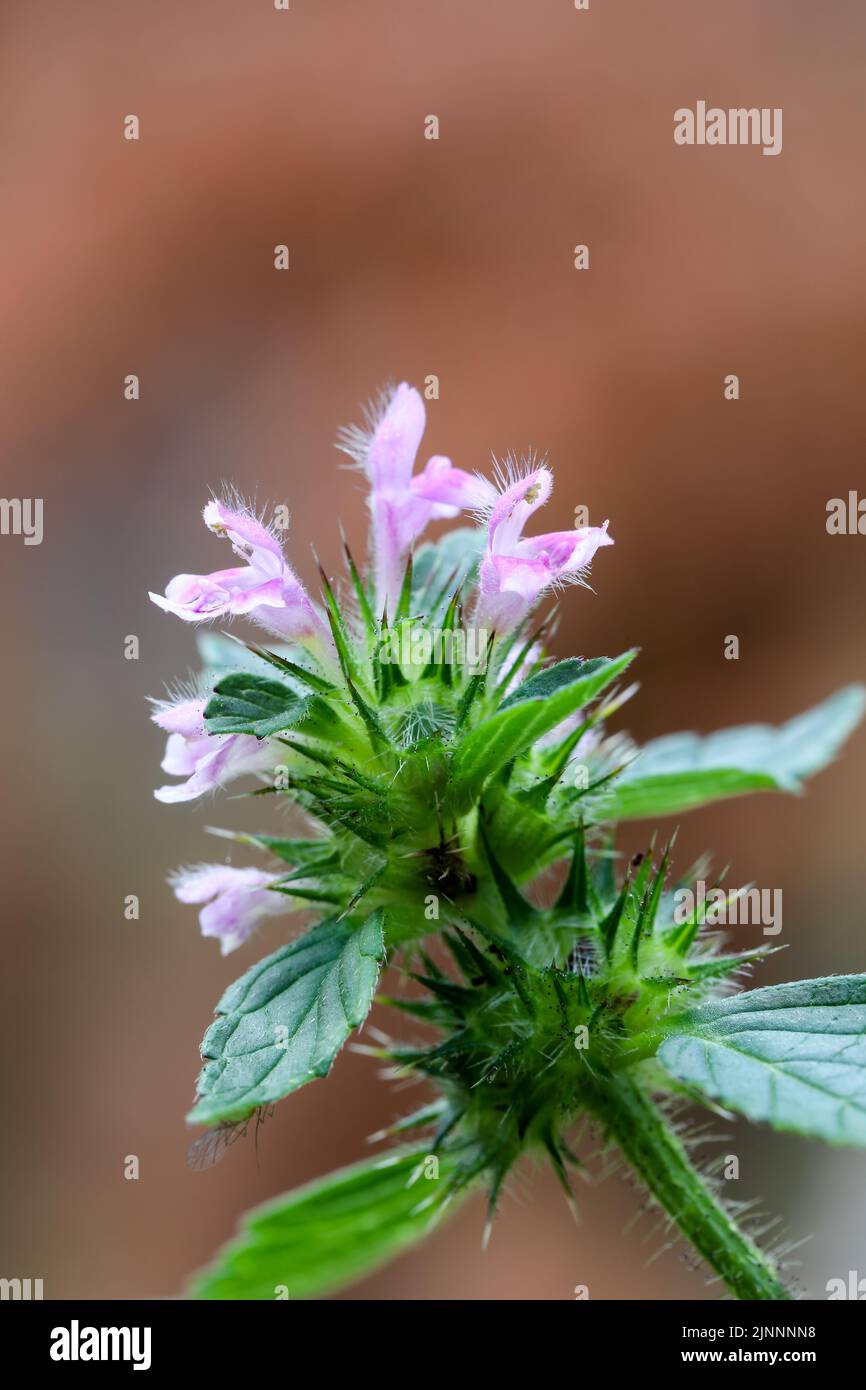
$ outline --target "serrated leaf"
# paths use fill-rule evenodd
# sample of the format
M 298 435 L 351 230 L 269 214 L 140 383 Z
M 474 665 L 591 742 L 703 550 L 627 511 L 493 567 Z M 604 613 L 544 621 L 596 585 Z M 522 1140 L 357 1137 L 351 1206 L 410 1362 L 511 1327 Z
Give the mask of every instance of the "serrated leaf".
M 495 714 L 479 723 L 463 740 L 455 754 L 452 783 L 458 809 L 469 809 L 487 778 L 533 744 L 541 736 L 595 697 L 623 671 L 637 654 L 630 651 L 615 659 L 600 658 L 585 662 L 574 660 L 565 661 L 530 678 L 502 704 Z
M 222 678 L 217 684 L 205 710 L 205 718 L 208 730 L 213 734 L 246 734 L 263 738 L 297 726 L 308 716 L 314 703 L 312 698 L 300 696 L 281 682 L 244 671 L 236 671 Z
M 369 1013 L 385 951 L 382 911 L 376 912 L 360 928 L 329 918 L 256 965 L 227 990 L 217 1007 L 217 1016 L 202 1042 L 202 1056 L 207 1059 L 198 1081 L 198 1100 L 187 1120 L 205 1124 L 243 1119 L 259 1106 L 271 1104 L 312 1079 L 326 1075 L 345 1040 Z
M 217 1300 L 274 1300 L 283 1288 L 293 1300 L 326 1294 L 362 1278 L 428 1234 L 448 1199 L 448 1179 L 454 1163 L 445 1154 L 439 1157 L 439 1178 L 429 1179 L 418 1171 L 428 1151 L 421 1149 L 370 1159 L 321 1179 L 253 1210 L 245 1216 L 239 1235 L 218 1256 L 213 1266 L 198 1277 L 191 1291 L 195 1298 Z
M 753 990 L 710 1003 L 668 1021 L 675 1030 L 660 1046 L 657 1059 L 671 1076 L 699 1093 L 758 1122 L 838 1144 L 866 1146 L 866 974 L 818 979 Z
M 720 731 L 703 737 L 690 732 L 666 736 L 649 742 L 606 793 L 595 813 L 601 818 L 613 820 L 645 818 L 678 813 L 718 800 L 757 790 L 799 791 L 804 779 L 827 765 L 859 722 L 866 706 L 866 694 L 862 686 L 852 685 L 842 689 L 817 706 L 779 726 L 747 725 Z

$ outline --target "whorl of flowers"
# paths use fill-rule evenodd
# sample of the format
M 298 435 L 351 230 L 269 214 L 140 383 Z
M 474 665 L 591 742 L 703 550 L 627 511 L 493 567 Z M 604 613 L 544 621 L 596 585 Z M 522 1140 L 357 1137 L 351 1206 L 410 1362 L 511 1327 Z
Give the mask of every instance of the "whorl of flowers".
M 562 581 L 584 577 L 597 547 L 612 544 L 606 525 L 524 537 L 526 522 L 550 498 L 553 477 L 547 465 L 497 468 L 497 483 L 455 467 L 448 458 L 433 455 L 418 474 L 412 474 L 425 426 L 425 407 L 419 392 L 403 382 L 368 412 L 368 429 L 344 429 L 339 446 L 354 457 L 369 481 L 372 575 L 368 582 L 349 564 L 354 587 L 348 614 L 326 581 L 323 605 L 312 599 L 285 558 L 281 536 L 236 499 L 206 503 L 203 521 L 215 535 L 228 541 L 243 564 L 204 575 L 178 574 L 152 602 L 190 623 L 242 616 L 277 636 L 295 660 L 285 688 L 295 696 L 292 718 L 263 734 L 260 721 L 235 717 L 229 733 L 218 696 L 155 701 L 152 718 L 168 735 L 162 771 L 185 780 L 160 787 L 154 794 L 163 802 L 191 801 L 247 774 L 271 783 L 294 766 L 310 774 L 310 759 L 296 746 L 290 755 L 282 735 L 291 727 L 296 738 L 313 735 L 308 749 L 332 750 L 338 731 L 346 740 L 358 773 L 376 771 L 383 797 L 388 746 L 403 764 L 413 746 L 454 726 L 459 695 L 473 666 L 491 659 L 499 669 L 516 650 L 516 639 L 547 592 Z M 239 947 L 265 914 L 291 903 L 253 889 L 246 870 L 221 866 L 217 888 L 201 914 L 203 932 L 221 937 L 224 952 Z M 434 594 L 432 575 L 421 591 L 408 566 L 418 539 L 430 520 L 456 517 L 461 510 L 473 513 L 483 522 L 472 534 L 462 531 L 453 536 L 454 592 Z M 301 692 L 329 695 L 338 712 L 327 738 L 312 726 Z M 545 663 L 537 644 L 511 662 L 508 690 Z M 472 707 L 461 713 L 461 728 L 469 729 L 489 703 L 475 682 Z M 179 898 L 191 903 L 186 876 L 181 872 L 174 882 Z M 437 582 L 449 583 L 441 555 L 449 553 L 447 538 L 436 566 Z M 250 654 L 249 673 L 263 670 L 267 657 Z M 457 622 L 458 610 L 471 616 L 467 626 Z M 430 660 L 440 654 L 435 676 Z
M 231 953 L 281 911 L 313 916 L 226 990 L 202 1044 L 203 1068 L 190 1121 L 212 1127 L 194 1149 L 209 1161 L 256 1115 L 327 1070 L 371 1009 L 383 966 L 392 965 L 397 994 L 386 999 L 420 1029 L 410 1041 L 377 1035 L 372 1051 L 401 1079 L 425 1083 L 424 1103 L 389 1131 L 402 1145 L 385 1159 L 358 1165 L 265 1210 L 198 1288 L 210 1297 L 272 1297 L 276 1285 L 298 1296 L 337 1287 L 419 1237 L 452 1200 L 483 1180 L 492 1212 L 508 1175 L 527 1152 L 547 1157 L 568 1195 L 583 1121 L 611 1140 L 680 1230 L 738 1297 L 787 1298 L 779 1254 L 768 1255 L 732 1220 L 714 1181 L 693 1167 L 670 1104 L 685 1096 L 833 1142 L 866 1143 L 866 975 L 735 993 L 735 984 L 772 946 L 727 940 L 720 929 L 742 894 L 716 887 L 681 910 L 689 880 L 669 884 L 673 840 L 620 866 L 613 836 L 617 821 L 674 816 L 719 798 L 757 790 L 793 790 L 831 759 L 863 712 L 863 691 L 851 686 L 783 726 L 750 725 L 707 736 L 674 734 L 639 749 L 607 724 L 637 688 L 622 681 L 636 654 L 554 661 L 544 651 L 551 624 L 537 609 L 568 582 L 583 582 L 597 549 L 613 544 L 607 525 L 538 533 L 535 514 L 551 499 L 553 473 L 537 459 L 497 467 L 491 480 L 435 455 L 416 468 L 426 415 L 420 393 L 402 383 L 339 440 L 368 480 L 371 529 L 369 570 L 359 569 L 347 547 L 342 583 L 321 571 L 321 592 L 311 596 L 285 558 L 282 533 L 234 498 L 207 502 L 204 523 L 233 549 L 238 563 L 207 575 L 179 574 L 153 602 L 189 623 L 250 620 L 251 634 L 201 633 L 205 670 L 190 688 L 154 703 L 151 718 L 167 737 L 159 801 L 188 802 L 246 778 L 259 815 L 248 832 L 214 832 L 266 857 L 261 865 L 212 862 L 175 872 L 176 897 L 198 907 L 202 931 Z M 462 513 L 471 520 L 428 544 L 419 540 L 429 522 Z M 293 824 L 260 824 L 275 805 L 293 812 Z

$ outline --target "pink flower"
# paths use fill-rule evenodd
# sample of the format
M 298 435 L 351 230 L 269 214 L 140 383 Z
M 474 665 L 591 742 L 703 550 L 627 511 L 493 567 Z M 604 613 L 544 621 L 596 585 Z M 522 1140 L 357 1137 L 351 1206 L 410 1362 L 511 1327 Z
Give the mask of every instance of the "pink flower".
M 371 486 L 369 501 L 372 523 L 376 595 L 379 612 L 387 605 L 392 615 L 400 592 L 406 561 L 411 547 L 431 519 L 455 517 L 461 510 L 478 508 L 490 502 L 494 489 L 485 479 L 456 468 L 444 456 L 432 456 L 421 473 L 413 477 L 413 470 L 426 422 L 425 407 L 419 392 L 402 382 L 373 419 L 371 431 L 344 430 L 341 447 L 363 465 Z
M 213 499 L 203 510 L 205 524 L 217 535 L 229 539 L 236 554 L 246 562 L 242 565 L 205 575 L 180 574 L 170 581 L 164 597 L 151 592 L 150 598 L 161 608 L 191 622 L 205 621 L 226 615 L 244 615 L 286 639 L 308 645 L 324 641 L 330 645 L 330 634 L 300 581 L 286 561 L 278 538 L 246 508 L 233 508 Z
M 169 734 L 161 766 L 163 772 L 188 779 L 182 783 L 166 785 L 155 790 L 154 795 L 160 801 L 166 803 L 189 801 L 223 786 L 232 779 L 245 774 L 269 772 L 279 761 L 268 741 L 242 734 L 207 735 L 204 718 L 205 698 L 197 698 L 173 702 L 159 702 L 151 716 L 154 722 Z
M 510 482 L 500 494 L 489 513 L 487 545 L 479 570 L 479 597 L 475 618 L 476 623 L 503 633 L 512 630 L 526 618 L 548 588 L 564 581 L 580 581 L 598 547 L 614 543 L 607 533 L 607 526 L 549 533 L 529 538 L 523 538 L 523 528 L 534 511 L 548 500 L 552 489 L 552 475 L 546 467 L 541 466 Z
M 202 935 L 219 938 L 223 955 L 230 953 L 246 940 L 263 917 L 283 913 L 289 909 L 290 902 L 284 895 L 270 891 L 270 886 L 282 876 L 253 868 L 236 868 L 225 865 L 200 865 L 193 868 L 178 871 L 171 880 L 176 897 L 185 904 L 204 904 L 199 916 Z

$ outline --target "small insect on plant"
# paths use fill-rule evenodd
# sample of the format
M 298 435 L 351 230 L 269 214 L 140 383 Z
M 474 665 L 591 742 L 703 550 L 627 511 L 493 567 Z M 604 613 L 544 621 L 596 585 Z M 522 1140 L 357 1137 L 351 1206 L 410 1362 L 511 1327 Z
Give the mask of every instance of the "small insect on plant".
M 651 1197 L 736 1298 L 774 1300 L 793 1297 L 782 1250 L 768 1251 L 734 1219 L 715 1179 L 696 1168 L 680 1111 L 693 1102 L 835 1144 L 866 1145 L 866 975 L 835 976 L 742 991 L 738 983 L 774 946 L 734 950 L 718 927 L 740 894 L 704 884 L 705 863 L 677 883 L 672 876 L 672 839 L 620 868 L 613 841 L 617 822 L 674 816 L 712 801 L 763 789 L 791 791 L 831 760 L 863 713 L 864 692 L 852 685 L 780 727 L 750 725 L 703 737 L 684 732 L 636 747 L 610 724 L 636 688 L 628 684 L 636 654 L 553 661 L 533 616 L 546 594 L 584 580 L 595 552 L 614 543 L 606 527 L 525 534 L 552 491 L 553 477 L 545 462 L 508 460 L 487 480 L 435 455 L 414 471 L 426 418 L 420 394 L 404 383 L 379 398 L 362 429 L 346 430 L 339 441 L 369 481 L 370 567 L 359 570 L 346 547 L 346 579 L 338 586 L 322 570 L 320 601 L 311 598 L 284 557 L 281 534 L 234 497 L 207 502 L 203 520 L 236 553 L 238 564 L 206 576 L 180 574 L 154 602 L 194 624 L 238 616 L 256 625 L 259 641 L 202 633 L 204 672 L 195 688 L 155 703 L 152 718 L 169 735 L 162 769 L 177 779 L 155 793 L 164 802 L 192 801 L 243 776 L 296 813 L 298 834 L 213 832 L 263 856 L 258 864 L 207 863 L 179 871 L 172 882 L 179 900 L 199 906 L 201 929 L 228 953 L 245 943 L 265 916 L 312 912 L 313 922 L 250 968 L 223 995 L 202 1043 L 203 1066 L 190 1122 L 209 1128 L 192 1162 L 211 1165 L 257 1115 L 327 1071 L 372 1007 L 384 963 L 394 966 L 393 1037 L 368 1030 L 364 1047 L 395 1078 L 419 1080 L 424 1102 L 381 1136 L 389 1150 L 254 1210 L 190 1292 L 201 1299 L 272 1299 L 277 1286 L 297 1297 L 318 1296 L 357 1280 L 416 1241 L 478 1187 L 488 1192 L 488 1234 L 507 1175 L 527 1156 L 548 1160 L 569 1201 L 582 1126 L 629 1164 Z M 434 544 L 416 544 L 428 521 L 462 512 L 474 519 Z

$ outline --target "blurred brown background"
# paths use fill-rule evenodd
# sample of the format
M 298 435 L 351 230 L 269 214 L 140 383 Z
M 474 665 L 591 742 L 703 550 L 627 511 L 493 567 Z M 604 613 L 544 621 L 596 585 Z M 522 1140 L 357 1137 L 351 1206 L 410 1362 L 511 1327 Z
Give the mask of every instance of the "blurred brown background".
M 335 565 L 339 516 L 357 552 L 364 547 L 364 496 L 331 447 L 335 432 L 386 379 L 441 377 L 424 447 L 472 468 L 511 448 L 549 450 L 558 485 L 542 529 L 568 526 L 577 504 L 610 521 L 617 545 L 597 558 L 593 593 L 567 593 L 558 652 L 593 655 L 640 643 L 643 691 L 627 715 L 635 735 L 789 716 L 866 671 L 862 636 L 866 538 L 826 535 L 825 502 L 865 483 L 864 12 L 854 3 L 666 4 L 482 0 L 293 0 L 287 14 L 263 0 L 149 0 L 149 4 L 36 5 L 6 0 L 0 49 L 3 218 L 2 495 L 45 498 L 43 546 L 0 537 L 4 627 L 3 984 L 2 1275 L 44 1277 L 46 1297 L 171 1296 L 231 1231 L 245 1207 L 365 1153 L 365 1138 L 400 1107 L 368 1060 L 346 1053 L 330 1078 L 285 1101 L 260 1135 L 203 1175 L 183 1162 L 199 1039 L 222 988 L 283 936 L 282 919 L 226 961 L 164 886 L 171 867 L 217 856 L 204 824 L 249 825 L 250 803 L 165 808 L 152 800 L 162 742 L 143 701 L 195 662 L 191 631 L 146 601 L 175 573 L 229 563 L 198 518 L 210 486 L 232 479 L 246 494 L 292 507 L 292 561 L 311 580 L 310 541 Z M 639 1198 L 617 1178 L 582 1194 L 583 1226 L 574 1229 L 547 1175 L 513 1191 L 485 1255 L 479 1205 L 349 1296 L 402 1299 L 568 1299 L 584 1283 L 594 1297 L 718 1297 L 672 1250 L 647 1267 L 659 1243 L 646 1220 L 625 1231 Z M 758 798 L 695 814 L 682 826 L 678 866 L 706 847 L 733 864 L 732 881 L 783 888 L 786 951 L 765 967 L 761 981 L 866 968 L 862 898 L 866 735 L 800 799 Z M 828 1278 L 866 1269 L 865 1157 L 735 1125 L 724 1149 L 741 1155 L 740 1198 L 762 1196 L 804 1246 L 801 1286 L 820 1298 Z M 784 152 L 674 146 L 673 110 L 696 102 L 784 108 Z M 123 401 L 123 376 L 140 374 L 142 400 Z M 290 245 L 291 271 L 273 271 L 273 246 Z M 123 897 L 141 895 L 141 921 L 124 921 Z M 723 376 L 740 375 L 740 402 L 723 400 Z M 141 1181 L 123 1180 L 124 1155 L 140 1155 Z M 577 242 L 590 245 L 590 272 L 571 267 Z M 140 635 L 141 661 L 123 660 L 123 638 Z M 740 635 L 740 662 L 722 659 L 727 633 Z M 121 138 L 127 113 L 141 119 L 139 143 Z M 440 141 L 423 139 L 425 115 L 439 115 Z M 623 848 L 638 848 L 650 828 L 632 827 Z

